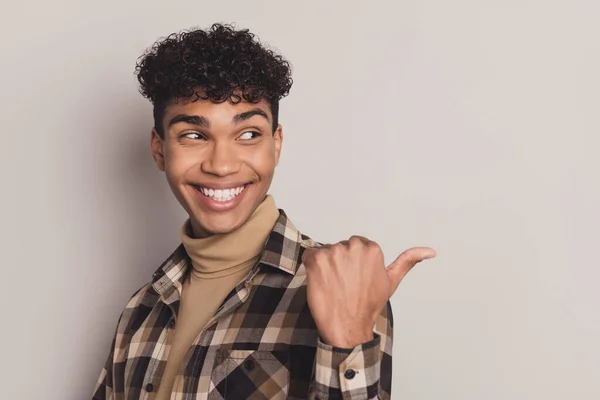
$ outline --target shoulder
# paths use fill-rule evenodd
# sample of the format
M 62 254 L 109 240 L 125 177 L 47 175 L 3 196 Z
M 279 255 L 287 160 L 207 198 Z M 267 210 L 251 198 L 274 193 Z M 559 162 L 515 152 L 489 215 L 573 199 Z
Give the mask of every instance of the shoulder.
M 148 282 L 134 292 L 126 304 L 119 319 L 118 330 L 123 333 L 127 332 L 131 330 L 135 330 L 141 321 L 145 320 L 148 315 L 156 305 L 160 297 L 154 289 L 151 282 Z
M 136 290 L 130 298 L 126 305 L 125 309 L 135 308 L 144 305 L 148 306 L 153 304 L 157 301 L 158 297 L 157 293 L 154 289 L 152 282 L 146 282 L 143 286 Z

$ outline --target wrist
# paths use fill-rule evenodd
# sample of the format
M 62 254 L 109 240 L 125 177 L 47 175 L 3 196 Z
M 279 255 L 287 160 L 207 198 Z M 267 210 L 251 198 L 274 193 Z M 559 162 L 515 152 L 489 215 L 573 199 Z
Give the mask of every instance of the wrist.
M 351 349 L 357 346 L 374 340 L 374 334 L 372 330 L 367 331 L 355 332 L 346 332 L 342 334 L 336 335 L 322 335 L 321 338 L 324 343 L 333 347 L 347 349 Z

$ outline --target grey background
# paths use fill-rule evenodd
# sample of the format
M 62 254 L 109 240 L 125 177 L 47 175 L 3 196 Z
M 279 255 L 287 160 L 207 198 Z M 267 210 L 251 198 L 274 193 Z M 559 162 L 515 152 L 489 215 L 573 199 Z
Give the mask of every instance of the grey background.
M 182 29 L 223 21 L 249 28 L 293 62 L 295 83 L 290 96 L 280 104 L 285 137 L 282 157 L 271 192 L 301 230 L 320 241 L 338 241 L 358 233 L 380 242 L 389 263 L 403 250 L 414 245 L 433 245 L 440 255 L 411 272 L 393 297 L 395 328 L 393 399 L 600 399 L 599 203 L 600 2 L 590 0 L 418 1 L 386 2 L 182 1 L 39 1 L 2 3 L 0 14 L 1 220 L 3 294 L 1 399 L 90 399 L 124 303 L 178 243 L 178 230 L 185 217 L 149 156 L 150 106 L 137 92 L 133 69 L 136 58 L 157 38 Z

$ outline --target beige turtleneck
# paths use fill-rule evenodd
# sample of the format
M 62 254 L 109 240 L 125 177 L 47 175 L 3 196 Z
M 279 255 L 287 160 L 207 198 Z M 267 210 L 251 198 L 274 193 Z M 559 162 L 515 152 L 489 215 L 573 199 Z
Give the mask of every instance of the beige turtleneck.
M 194 238 L 188 218 L 181 230 L 181 240 L 192 261 L 192 269 L 183 285 L 176 328 L 169 334 L 173 335 L 165 369 L 157 395 L 155 400 L 166 400 L 170 398 L 175 378 L 186 354 L 192 344 L 226 297 L 249 272 L 259 259 L 267 239 L 280 214 L 271 195 L 267 195 L 248 220 L 240 228 L 226 234 L 217 234 L 202 238 Z

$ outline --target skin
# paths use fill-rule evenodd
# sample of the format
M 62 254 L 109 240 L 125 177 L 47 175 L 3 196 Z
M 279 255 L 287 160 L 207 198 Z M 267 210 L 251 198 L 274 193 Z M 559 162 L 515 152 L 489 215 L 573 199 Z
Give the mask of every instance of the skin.
M 230 102 L 216 103 L 206 100 L 199 100 L 194 102 L 179 102 L 168 105 L 163 120 L 164 140 L 153 130 L 151 136 L 151 151 L 157 167 L 166 174 L 167 181 L 174 195 L 188 214 L 196 237 L 228 233 L 242 226 L 265 198 L 279 160 L 283 138 L 281 125 L 273 132 L 271 111 L 266 100 L 254 105 L 245 101 L 235 104 Z M 418 263 L 436 255 L 435 250 L 425 247 L 416 247 L 403 252 L 388 268 L 384 265 L 382 252 L 378 244 L 361 236 L 353 236 L 348 240 L 304 251 L 303 260 L 307 273 L 307 301 L 319 333 L 327 344 L 342 348 L 351 348 L 373 339 L 373 330 L 377 317 L 404 277 Z M 202 206 L 195 185 L 208 186 L 221 184 L 228 188 L 248 183 L 252 183 L 240 204 L 231 211 L 214 211 Z M 176 116 L 178 122 L 170 123 Z
M 377 243 L 360 236 L 353 236 L 346 240 L 319 248 L 307 249 L 303 254 L 303 260 L 307 273 L 307 300 L 319 333 L 325 342 L 335 347 L 350 348 L 373 340 L 373 330 L 376 320 L 404 277 L 417 263 L 436 256 L 435 250 L 427 247 L 414 247 L 405 251 L 389 266 L 384 266 L 384 257 L 380 247 Z
M 151 136 L 151 149 L 154 160 L 158 168 L 165 172 L 168 183 L 174 195 L 189 216 L 195 236 L 200 237 L 231 232 L 244 224 L 264 199 L 270 186 L 279 159 L 283 137 L 281 124 L 273 133 L 272 126 L 272 115 L 268 104 L 265 100 L 257 104 L 245 102 L 234 104 L 230 102 L 216 103 L 206 100 L 199 100 L 194 102 L 181 102 L 172 104 L 167 107 L 163 121 L 164 140 L 153 130 Z M 199 202 L 197 190 L 194 185 L 206 186 L 221 185 L 228 187 L 235 187 L 247 183 L 252 183 L 247 189 L 243 200 L 235 209 L 225 212 L 220 212 L 208 209 Z M 209 127 L 198 125 L 194 121 L 169 123 L 175 116 L 200 116 L 208 123 Z M 255 112 L 255 114 L 244 120 L 236 121 L 242 114 Z

